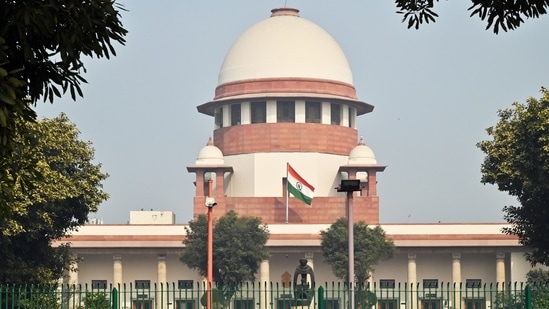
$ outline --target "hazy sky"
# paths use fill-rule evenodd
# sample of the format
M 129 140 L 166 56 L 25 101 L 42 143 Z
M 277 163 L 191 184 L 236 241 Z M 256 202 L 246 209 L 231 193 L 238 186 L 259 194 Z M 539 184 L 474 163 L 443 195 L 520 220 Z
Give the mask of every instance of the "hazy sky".
M 541 86 L 549 87 L 549 17 L 529 21 L 517 30 L 495 36 L 478 18 L 470 18 L 466 9 L 470 2 L 458 0 L 442 1 L 437 4 L 440 17 L 435 24 L 424 25 L 419 31 L 406 29 L 391 0 L 356 1 L 288 0 L 286 6 L 298 8 L 301 16 L 321 26 L 338 41 L 350 63 L 359 99 L 375 106 L 374 112 L 357 118 L 359 134 L 375 152 L 378 163 L 389 167 L 378 175 L 381 223 L 424 222 L 502 222 L 502 206 L 516 202 L 493 186 L 480 184 L 480 165 L 484 155 L 474 144 L 488 138 L 484 129 L 496 123 L 498 109 L 510 107 L 513 101 L 523 102 L 529 97 L 539 97 Z M 127 223 L 130 210 L 150 209 L 175 211 L 177 224 L 192 220 L 193 174 L 187 172 L 186 167 L 194 164 L 197 155 L 213 132 L 213 118 L 198 113 L 195 107 L 213 98 L 220 66 L 232 43 L 248 28 L 269 16 L 272 8 L 284 6 L 284 1 L 124 1 L 127 12 L 122 13 L 123 24 L 129 31 L 126 46 L 117 46 L 117 56 L 109 60 L 86 60 L 88 72 L 85 76 L 89 83 L 83 87 L 85 97 L 74 103 L 68 98 L 38 105 L 39 117 L 53 117 L 64 111 L 81 131 L 81 139 L 93 141 L 97 160 L 110 175 L 103 188 L 112 195 L 95 216 L 107 223 Z

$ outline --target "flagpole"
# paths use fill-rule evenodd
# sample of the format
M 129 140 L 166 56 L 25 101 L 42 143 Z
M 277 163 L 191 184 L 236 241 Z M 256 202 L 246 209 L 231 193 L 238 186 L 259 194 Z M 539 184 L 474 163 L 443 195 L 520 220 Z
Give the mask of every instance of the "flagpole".
M 285 219 L 285 223 L 288 223 L 288 211 L 289 191 L 288 173 L 288 170 L 289 164 L 287 161 L 286 176 L 286 210 Z

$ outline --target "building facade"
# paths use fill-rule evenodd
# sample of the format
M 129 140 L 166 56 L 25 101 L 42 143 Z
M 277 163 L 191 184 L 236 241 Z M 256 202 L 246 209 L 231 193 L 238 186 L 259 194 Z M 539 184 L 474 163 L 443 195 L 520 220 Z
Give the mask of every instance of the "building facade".
M 525 250 L 514 237 L 502 234 L 503 224 L 388 224 L 379 222 L 379 198 L 377 194 L 377 176 L 387 167 L 378 163 L 373 151 L 365 144 L 356 127 L 357 118 L 373 112 L 373 106 L 357 98 L 351 70 L 343 52 L 334 39 L 320 27 L 301 17 L 295 8 L 272 9 L 271 16 L 248 29 L 234 44 L 228 52 L 220 70 L 218 83 L 213 100 L 198 106 L 198 112 L 211 116 L 214 124 L 213 138 L 198 152 L 197 161 L 186 169 L 196 175 L 196 191 L 193 199 L 195 216 L 206 213 L 205 200 L 209 195 L 216 199 L 214 219 L 233 209 L 240 215 L 261 217 L 272 235 L 267 243 L 271 258 L 261 263 L 258 282 L 284 283 L 303 257 L 314 269 L 317 283 L 337 281 L 330 268 L 323 260 L 320 248 L 320 231 L 326 229 L 339 217 L 347 216 L 345 205 L 346 195 L 336 190 L 342 179 L 360 179 L 361 189 L 354 193 L 352 213 L 355 221 L 363 220 L 370 225 L 381 225 L 396 245 L 395 257 L 378 265 L 369 281 L 391 280 L 410 284 L 436 279 L 440 282 L 459 283 L 474 280 L 486 283 L 523 281 L 530 267 L 523 257 Z M 179 261 L 185 237 L 185 225 L 176 224 L 171 212 L 142 211 L 132 213 L 129 225 L 89 224 L 77 231 L 70 240 L 73 254 L 80 258 L 76 271 L 69 273 L 65 282 L 87 284 L 102 282 L 113 284 L 145 282 L 202 282 L 202 278 Z M 310 207 L 291 196 L 287 197 L 286 182 L 288 162 L 315 188 L 313 202 Z

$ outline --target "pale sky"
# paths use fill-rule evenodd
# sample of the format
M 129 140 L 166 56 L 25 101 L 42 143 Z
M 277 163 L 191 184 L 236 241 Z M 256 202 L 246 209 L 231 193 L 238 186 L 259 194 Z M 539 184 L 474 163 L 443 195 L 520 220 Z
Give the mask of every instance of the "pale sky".
M 476 18 L 470 18 L 467 9 L 470 1 L 450 0 L 437 3 L 438 20 L 417 30 L 407 29 L 391 0 L 353 1 L 302 0 L 256 1 L 123 1 L 128 12 L 122 12 L 122 22 L 129 31 L 126 46 L 116 46 L 117 56 L 110 59 L 90 59 L 86 61 L 88 73 L 83 76 L 90 82 L 83 87 L 85 97 L 73 103 L 69 96 L 52 104 L 42 102 L 37 108 L 39 117 L 54 117 L 64 111 L 81 131 L 81 138 L 93 142 L 96 159 L 110 175 L 103 187 L 111 196 L 92 217 L 102 218 L 105 223 L 128 223 L 130 210 L 162 210 L 175 212 L 177 223 L 187 223 L 192 217 L 195 174 L 187 172 L 186 167 L 194 164 L 199 151 L 213 134 L 214 118 L 197 113 L 196 106 L 213 99 L 220 65 L 231 45 L 246 29 L 269 16 L 271 9 L 285 6 L 298 8 L 302 17 L 315 23 L 332 35 L 344 51 L 351 66 L 358 98 L 375 106 L 374 112 L 358 117 L 358 133 L 374 151 L 379 164 L 387 165 L 386 171 L 377 175 L 381 223 L 478 222 L 503 222 L 502 207 L 517 202 L 493 186 L 480 184 L 480 170 L 483 154 L 474 144 L 488 137 L 484 130 L 496 123 L 498 110 L 540 95 L 541 86 L 549 87 L 549 16 L 527 22 L 517 30 L 497 35 L 484 30 L 485 24 Z

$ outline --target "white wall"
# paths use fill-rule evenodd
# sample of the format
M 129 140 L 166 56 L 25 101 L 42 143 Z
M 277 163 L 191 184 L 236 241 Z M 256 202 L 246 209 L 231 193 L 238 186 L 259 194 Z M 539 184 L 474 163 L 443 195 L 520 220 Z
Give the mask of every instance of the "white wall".
M 277 153 L 260 153 L 225 156 L 225 164 L 235 167 L 227 192 L 227 196 L 255 196 L 257 197 L 282 196 L 282 178 L 286 176 L 286 163 L 289 162 L 296 171 L 306 180 L 315 187 L 315 196 L 336 196 L 340 195 L 334 188 L 338 186 L 341 178 L 338 172 L 339 166 L 348 164 L 348 156 L 344 156 L 319 153 L 296 153 L 281 152 Z

